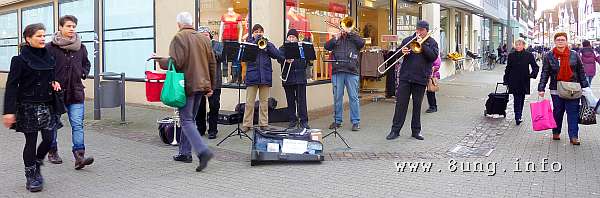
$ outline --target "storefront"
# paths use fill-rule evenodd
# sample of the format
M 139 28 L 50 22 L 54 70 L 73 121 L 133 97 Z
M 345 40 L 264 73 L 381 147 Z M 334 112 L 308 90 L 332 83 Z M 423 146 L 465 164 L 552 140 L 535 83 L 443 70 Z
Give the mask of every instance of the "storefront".
M 151 62 L 145 60 L 154 52 L 160 55 L 167 55 L 170 41 L 177 31 L 175 17 L 180 12 L 189 12 L 195 14 L 197 25 L 207 26 L 211 28 L 215 37 L 220 40 L 244 40 L 253 24 L 261 24 L 265 29 L 266 37 L 279 48 L 284 42 L 286 32 L 292 28 L 299 30 L 305 40 L 314 43 L 317 58 L 306 71 L 309 77 L 308 96 L 309 110 L 330 107 L 333 103 L 331 94 L 314 94 L 318 93 L 331 93 L 331 65 L 323 61 L 329 59 L 329 54 L 323 47 L 325 42 L 331 38 L 338 30 L 327 23 L 338 24 L 341 19 L 350 16 L 356 23 L 356 32 L 368 42 L 362 53 L 382 53 L 388 50 L 394 50 L 398 41 L 413 34 L 417 20 L 424 19 L 430 21 L 431 27 L 441 27 L 439 32 L 434 32 L 432 37 L 439 41 L 442 58 L 449 52 L 464 50 L 465 46 L 475 46 L 473 31 L 472 15 L 451 6 L 440 8 L 445 1 L 432 3 L 398 0 L 189 0 L 168 1 L 164 0 L 130 0 L 126 2 L 117 0 L 31 0 L 12 3 L 6 1 L 0 9 L 0 54 L 0 80 L 5 81 L 11 57 L 18 53 L 18 41 L 22 39 L 19 33 L 29 23 L 44 23 L 47 27 L 48 36 L 57 29 L 59 15 L 71 14 L 79 17 L 78 31 L 89 53 L 90 62 L 102 72 L 125 72 L 128 80 L 126 101 L 132 103 L 149 104 L 144 97 L 144 70 L 156 68 Z M 245 79 L 245 63 L 229 63 L 223 69 L 222 108 L 231 111 L 237 103 L 238 90 L 235 85 Z M 378 74 L 376 67 L 383 61 L 379 58 L 375 61 L 369 61 L 361 66 L 362 88 L 382 91 L 385 87 L 385 78 Z M 279 77 L 281 73 L 279 64 L 273 60 L 273 88 L 270 95 L 278 100 L 281 107 L 285 106 L 285 95 Z M 93 80 L 86 80 L 86 96 L 93 97 Z M 453 71 L 447 71 L 442 76 L 452 75 Z M 245 98 L 245 91 L 241 90 L 241 97 Z

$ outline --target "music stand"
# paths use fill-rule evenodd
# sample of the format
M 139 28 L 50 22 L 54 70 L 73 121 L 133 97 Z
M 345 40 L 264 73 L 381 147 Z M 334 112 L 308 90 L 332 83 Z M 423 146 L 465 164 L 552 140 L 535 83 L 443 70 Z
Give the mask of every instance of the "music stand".
M 228 42 L 224 42 L 224 50 L 223 54 L 225 57 L 226 62 L 230 62 L 235 60 L 242 62 L 250 62 L 255 61 L 257 56 L 258 50 L 258 46 L 254 44 L 248 43 Z M 248 138 L 251 142 L 253 139 L 249 136 L 240 128 L 240 124 L 238 121 L 237 127 L 218 143 L 217 146 L 218 146 L 226 140 L 231 137 L 235 136 L 239 136 L 240 140 L 244 137 Z M 235 88 L 238 89 L 238 104 L 242 103 L 241 102 L 241 89 L 246 87 L 238 82 Z

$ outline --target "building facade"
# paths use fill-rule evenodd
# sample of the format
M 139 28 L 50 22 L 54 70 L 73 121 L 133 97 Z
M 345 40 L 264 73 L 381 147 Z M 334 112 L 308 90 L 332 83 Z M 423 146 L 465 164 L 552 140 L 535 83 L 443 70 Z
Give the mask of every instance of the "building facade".
M 287 30 L 293 28 L 300 30 L 305 38 L 314 42 L 317 58 L 307 72 L 311 78 L 307 89 L 309 110 L 324 108 L 333 105 L 333 97 L 329 94 L 316 93 L 331 93 L 331 65 L 324 62 L 328 57 L 328 53 L 323 49 L 323 45 L 335 30 L 325 22 L 338 23 L 341 18 L 349 16 L 355 20 L 360 35 L 368 41 L 365 50 L 394 50 L 398 41 L 413 33 L 418 20 L 423 19 L 429 21 L 431 27 L 441 27 L 433 35 L 440 45 L 440 50 L 444 63 L 441 70 L 443 78 L 456 73 L 455 63 L 445 59 L 446 54 L 456 51 L 465 54 L 467 49 L 477 51 L 481 50 L 481 23 L 480 16 L 483 11 L 480 0 L 436 0 L 426 1 L 404 0 L 206 0 L 67 0 L 0 0 L 0 72 L 0 86 L 4 86 L 11 57 L 18 54 L 18 45 L 23 39 L 20 33 L 27 24 L 42 23 L 47 27 L 48 36 L 58 30 L 58 17 L 69 14 L 79 17 L 78 31 L 89 53 L 89 58 L 97 72 L 124 72 L 128 80 L 126 84 L 126 102 L 133 103 L 161 105 L 157 103 L 148 103 L 145 99 L 145 71 L 156 69 L 155 64 L 145 61 L 154 51 L 159 55 L 167 55 L 170 41 L 177 31 L 175 16 L 180 12 L 195 13 L 197 25 L 209 26 L 217 38 L 224 37 L 228 30 L 222 26 L 225 13 L 235 13 L 239 27 L 238 32 L 243 36 L 248 34 L 248 29 L 257 23 L 262 25 L 269 40 L 278 46 L 283 44 Z M 233 70 L 235 66 L 230 63 L 223 68 L 222 109 L 233 110 L 237 102 L 238 90 L 235 85 Z M 285 107 L 285 95 L 279 77 L 281 73 L 279 64 L 273 60 L 273 88 L 270 95 L 279 101 L 280 106 Z M 362 76 L 361 88 L 383 90 L 385 80 L 379 77 Z M 87 97 L 94 97 L 93 79 L 85 80 Z M 244 79 L 245 64 L 241 63 L 241 78 Z M 245 98 L 245 91 L 241 90 L 241 97 Z M 378 66 L 373 64 L 368 67 Z

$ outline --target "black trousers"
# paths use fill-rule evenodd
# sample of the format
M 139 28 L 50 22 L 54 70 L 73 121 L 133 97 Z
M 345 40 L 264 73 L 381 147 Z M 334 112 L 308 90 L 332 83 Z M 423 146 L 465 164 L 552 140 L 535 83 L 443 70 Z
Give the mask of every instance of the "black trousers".
M 426 94 L 427 92 L 427 98 L 429 106 L 429 108 L 437 108 L 437 102 L 435 94 L 435 92 L 431 92 L 427 91 Z
M 29 133 L 24 133 L 25 137 L 25 144 L 23 152 L 23 160 L 26 167 L 34 166 L 36 163 L 36 159 L 43 160 L 48 152 L 51 144 L 53 140 L 53 132 L 51 131 L 42 130 L 41 135 L 42 133 L 42 141 L 37 148 L 37 153 L 36 150 L 36 146 L 39 132 Z
M 218 134 L 217 124 L 218 116 L 220 108 L 220 101 L 221 89 L 215 89 L 212 96 L 206 97 L 202 97 L 197 115 L 196 116 L 196 124 L 200 134 L 205 134 L 207 127 L 206 128 L 207 118 L 207 111 L 206 107 L 207 103 L 207 98 L 208 98 L 208 104 L 209 108 L 208 115 L 208 134 Z
M 424 95 L 426 88 L 426 86 L 414 83 L 402 81 L 398 85 L 398 92 L 396 96 L 396 102 L 394 115 L 393 119 L 392 132 L 399 133 L 403 127 L 407 113 L 409 102 L 410 97 L 412 96 L 413 102 L 413 108 L 411 125 L 412 133 L 416 134 L 420 133 L 421 129 L 420 114 L 421 116 L 421 106 Z
M 308 123 L 307 107 L 306 94 L 306 84 L 301 84 L 299 85 L 283 85 L 284 89 L 288 106 L 288 113 L 290 122 L 297 122 L 299 118 L 300 123 Z
M 386 81 L 385 94 L 386 98 L 390 98 L 395 95 L 396 89 L 396 76 L 395 69 L 389 69 L 391 70 L 387 72 L 386 77 Z
M 520 120 L 522 117 L 523 108 L 524 106 L 525 94 L 513 94 L 514 102 L 514 106 L 515 120 Z

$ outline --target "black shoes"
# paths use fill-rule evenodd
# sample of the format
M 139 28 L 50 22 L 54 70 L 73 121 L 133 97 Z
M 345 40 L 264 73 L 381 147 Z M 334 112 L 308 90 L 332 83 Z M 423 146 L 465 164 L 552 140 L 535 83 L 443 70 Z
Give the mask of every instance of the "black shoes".
M 217 136 L 216 133 L 209 133 L 208 135 L 208 139 L 216 139 Z
M 186 163 L 192 163 L 192 159 L 193 160 L 191 155 L 185 155 L 179 154 L 174 156 L 173 155 L 173 160 L 176 161 L 178 161 Z
M 419 134 L 421 133 L 414 133 L 413 132 L 412 137 L 418 140 L 424 140 L 424 137 Z
M 41 176 L 41 172 L 38 172 L 37 167 L 39 165 L 34 165 L 29 167 L 25 167 L 26 185 L 26 189 L 30 191 L 31 192 L 38 192 L 42 190 L 43 188 L 43 180 L 44 179 L 40 180 Z M 38 179 L 37 175 L 40 174 L 39 178 Z
M 516 121 L 516 125 L 520 125 L 523 121 L 522 119 L 517 119 Z
M 297 122 L 290 122 L 288 126 L 288 129 L 291 129 L 296 128 L 297 124 Z
M 387 140 L 391 140 L 395 139 L 399 137 L 399 132 L 393 132 L 393 131 L 389 133 L 386 138 Z
M 432 113 L 437 112 L 437 107 L 429 107 L 426 111 L 426 113 Z
M 352 131 L 360 131 L 360 124 L 353 124 L 352 129 Z
M 329 129 L 333 129 L 338 128 L 342 126 L 340 123 L 333 122 L 329 127 Z
M 199 164 L 197 168 L 196 167 L 196 172 L 200 172 L 207 167 L 208 162 L 213 158 L 214 154 L 210 151 L 205 151 L 204 153 L 199 155 L 198 157 L 199 159 Z
M 311 129 L 310 125 L 307 123 L 302 123 L 300 124 L 301 128 L 307 129 Z

